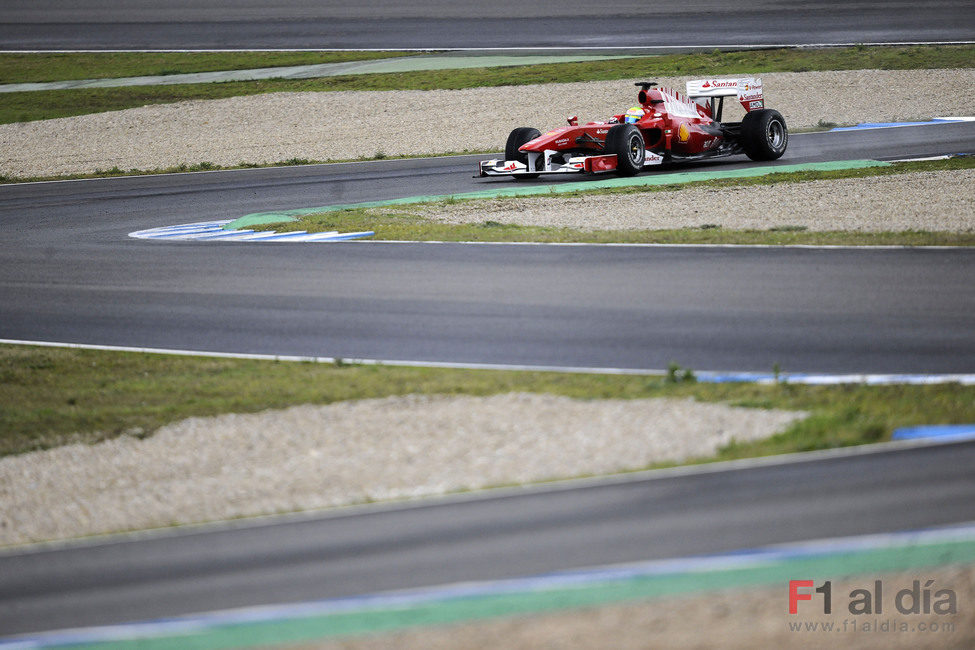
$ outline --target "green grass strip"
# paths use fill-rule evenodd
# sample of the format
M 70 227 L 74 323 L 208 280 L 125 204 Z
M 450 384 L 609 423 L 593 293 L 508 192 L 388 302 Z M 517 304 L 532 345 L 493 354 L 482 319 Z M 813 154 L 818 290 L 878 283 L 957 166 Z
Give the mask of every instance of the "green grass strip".
M 5 123 L 55 118 L 195 99 L 211 99 L 274 92 L 357 90 L 426 90 L 628 79 L 670 76 L 711 76 L 828 70 L 885 69 L 943 69 L 972 67 L 975 45 L 951 46 L 867 47 L 733 51 L 639 57 L 615 60 L 535 65 L 350 75 L 301 80 L 271 80 L 145 87 L 60 90 L 8 93 L 0 95 L 0 123 Z M 8 65 L 1 78 L 6 82 L 51 80 L 52 75 L 42 74 L 47 62 L 31 60 L 31 55 L 16 55 L 27 57 Z M 169 64 L 162 72 L 193 72 L 205 69 L 234 69 L 268 66 L 243 57 L 239 65 L 192 65 L 192 61 Z M 100 62 L 101 71 L 89 70 L 81 59 L 76 61 L 69 58 L 57 65 L 75 70 L 70 74 L 76 78 L 109 75 L 104 71 L 114 66 Z M 147 60 L 136 59 L 123 69 L 120 64 L 117 76 L 133 76 L 162 73 Z M 295 65 L 313 61 L 283 60 L 275 65 Z M 68 78 L 64 72 L 53 77 Z
M 107 77 L 45 82 L 35 82 L 19 84 L 0 84 L 0 92 L 7 93 L 12 92 L 141 86 L 218 83 L 230 81 L 248 81 L 266 79 L 316 78 L 354 74 L 358 75 L 384 73 L 508 66 L 522 66 L 552 63 L 627 58 L 622 56 L 492 56 L 488 57 L 472 56 L 421 56 L 384 59 L 373 61 L 345 61 L 313 65 L 205 71 L 186 74 L 174 73 L 128 77 Z
M 461 623 L 514 615 L 542 614 L 570 609 L 597 607 L 630 601 L 778 584 L 786 585 L 790 579 L 822 580 L 975 562 L 975 540 L 954 540 L 903 547 L 889 547 L 819 556 L 805 556 L 762 565 L 728 569 L 645 576 L 572 587 L 481 596 L 453 598 L 421 604 L 300 618 L 216 627 L 190 635 L 77 646 L 94 650 L 103 648 L 157 650 L 191 648 L 210 650 L 313 641 L 319 639 L 388 632 L 406 628 Z
M 223 227 L 228 230 L 238 230 L 271 223 L 294 221 L 305 215 L 354 209 L 367 209 L 451 200 L 490 199 L 504 197 L 520 197 L 561 194 L 583 191 L 685 184 L 689 183 L 765 176 L 774 173 L 818 172 L 890 166 L 890 163 L 871 160 L 851 160 L 789 165 L 754 167 L 741 169 L 698 172 L 682 172 L 631 177 L 619 177 L 544 185 L 513 185 L 450 195 L 424 195 L 376 201 L 298 209 L 276 212 L 253 213 L 242 217 Z
M 303 404 L 319 404 L 411 394 L 485 396 L 513 392 L 545 393 L 580 399 L 626 399 L 664 397 L 726 403 L 735 406 L 810 412 L 810 416 L 767 440 L 728 445 L 710 460 L 723 460 L 872 443 L 888 439 L 895 428 L 928 424 L 962 424 L 975 422 L 975 385 L 820 386 L 677 382 L 664 375 L 634 376 L 544 372 L 366 366 L 319 363 L 295 363 L 123 352 L 0 345 L 0 456 L 50 448 L 72 443 L 90 444 L 124 435 L 146 437 L 166 424 L 190 417 L 205 417 L 229 413 L 251 413 Z
M 323 64 L 378 60 L 417 55 L 412 52 L 319 52 L 256 51 L 252 52 L 87 52 L 65 53 L 0 53 L 0 83 L 5 84 L 82 80 L 89 79 L 152 76 Z
M 862 46 L 814 49 L 805 48 L 699 52 L 623 58 L 606 56 L 578 57 L 539 56 L 536 70 L 498 69 L 513 64 L 512 58 L 483 56 L 480 71 L 469 77 L 464 73 L 448 76 L 440 82 L 453 87 L 466 81 L 474 86 L 602 80 L 642 77 L 648 74 L 672 76 L 694 74 L 716 75 L 745 70 L 753 72 L 870 69 L 922 69 L 971 67 L 975 45 L 935 45 L 931 46 Z M 0 53 L 0 83 L 18 83 L 173 74 L 386 59 L 397 57 L 421 58 L 414 52 L 280 52 L 169 52 Z M 417 87 L 433 80 L 424 77 L 416 79 L 390 79 L 391 85 Z M 409 72 L 413 65 L 388 69 L 391 74 Z

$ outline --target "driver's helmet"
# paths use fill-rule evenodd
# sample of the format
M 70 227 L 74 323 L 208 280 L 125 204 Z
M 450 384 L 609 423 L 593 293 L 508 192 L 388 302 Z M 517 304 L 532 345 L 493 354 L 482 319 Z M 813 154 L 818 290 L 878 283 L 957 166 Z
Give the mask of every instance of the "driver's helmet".
M 634 106 L 626 111 L 623 122 L 628 123 L 635 123 L 639 121 L 644 115 L 645 111 L 642 107 L 638 106 Z

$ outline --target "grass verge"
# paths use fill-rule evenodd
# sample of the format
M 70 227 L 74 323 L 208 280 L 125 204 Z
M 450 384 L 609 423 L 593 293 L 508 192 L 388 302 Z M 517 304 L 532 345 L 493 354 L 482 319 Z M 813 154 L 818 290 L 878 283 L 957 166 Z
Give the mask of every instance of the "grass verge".
M 449 224 L 423 217 L 424 208 L 457 204 L 463 200 L 451 198 L 434 204 L 420 203 L 392 208 L 359 208 L 310 214 L 293 221 L 261 226 L 281 232 L 301 230 L 320 232 L 336 230 L 343 232 L 371 230 L 379 240 L 444 241 L 635 243 L 699 244 L 822 245 L 975 246 L 975 232 L 960 233 L 916 231 L 893 232 L 833 231 L 820 232 L 808 231 L 803 227 L 775 227 L 768 230 L 728 230 L 708 224 L 675 230 L 584 230 L 562 227 L 526 226 L 488 221 L 465 224 Z M 683 184 L 603 189 L 552 195 L 561 198 L 612 193 L 633 194 L 681 191 L 687 189 L 771 185 L 812 181 L 894 175 L 914 172 L 975 169 L 975 157 L 960 157 L 944 160 L 907 162 L 883 167 L 827 171 L 778 173 L 757 177 L 701 181 Z M 501 197 L 490 201 L 511 201 L 514 210 L 518 201 L 533 200 L 515 197 Z
M 356 90 L 423 90 L 607 80 L 683 75 L 722 75 L 735 73 L 798 72 L 818 70 L 968 68 L 975 57 L 975 46 L 918 46 L 914 47 L 856 47 L 815 50 L 791 49 L 667 55 L 616 60 L 527 66 L 425 71 L 402 73 L 353 75 L 304 80 L 272 80 L 220 83 L 25 92 L 0 94 L 0 124 L 71 116 L 194 99 L 213 99 L 276 92 Z M 17 79 L 18 71 L 5 72 Z M 29 58 L 20 64 L 27 68 Z
M 68 53 L 0 53 L 0 83 L 4 84 L 165 75 L 265 68 L 372 60 L 417 55 L 411 52 L 253 52 L 90 52 Z
M 455 394 L 486 395 L 516 391 L 562 395 L 580 399 L 674 397 L 750 407 L 809 411 L 811 416 L 769 440 L 728 446 L 717 455 L 718 460 L 863 444 L 888 439 L 894 428 L 913 425 L 975 422 L 975 388 L 951 384 L 928 386 L 817 386 L 696 383 L 690 373 L 658 376 L 617 376 L 558 373 L 368 366 L 199 358 L 168 355 L 4 345 L 0 347 L 0 456 L 21 453 L 75 442 L 90 443 L 122 435 L 147 436 L 165 424 L 193 416 L 252 412 L 306 403 L 319 404 L 403 394 Z

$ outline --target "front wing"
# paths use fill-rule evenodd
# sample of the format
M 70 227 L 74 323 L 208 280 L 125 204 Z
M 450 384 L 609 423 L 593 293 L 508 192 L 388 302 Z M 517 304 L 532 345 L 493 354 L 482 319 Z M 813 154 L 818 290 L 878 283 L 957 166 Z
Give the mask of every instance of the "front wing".
M 606 155 L 584 155 L 572 156 L 566 159 L 557 155 L 558 152 L 548 150 L 544 152 L 527 152 L 528 165 L 519 161 L 495 159 L 480 161 L 476 177 L 497 176 L 517 176 L 545 174 L 584 173 L 603 173 L 613 171 L 617 168 L 617 158 L 616 154 Z M 664 160 L 662 155 L 647 150 L 645 158 L 644 167 L 663 164 Z M 556 156 L 562 161 L 556 162 Z

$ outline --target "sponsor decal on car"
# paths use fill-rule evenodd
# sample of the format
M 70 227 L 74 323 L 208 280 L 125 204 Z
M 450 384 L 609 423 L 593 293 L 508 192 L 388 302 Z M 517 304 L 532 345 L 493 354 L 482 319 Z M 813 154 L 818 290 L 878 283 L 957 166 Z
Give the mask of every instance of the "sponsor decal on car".
M 684 143 L 688 142 L 690 133 L 688 127 L 686 123 L 681 123 L 678 129 L 678 138 L 679 142 Z
M 760 109 L 764 107 L 764 102 L 761 100 L 757 101 L 753 101 L 749 103 L 749 106 L 750 110 Z

